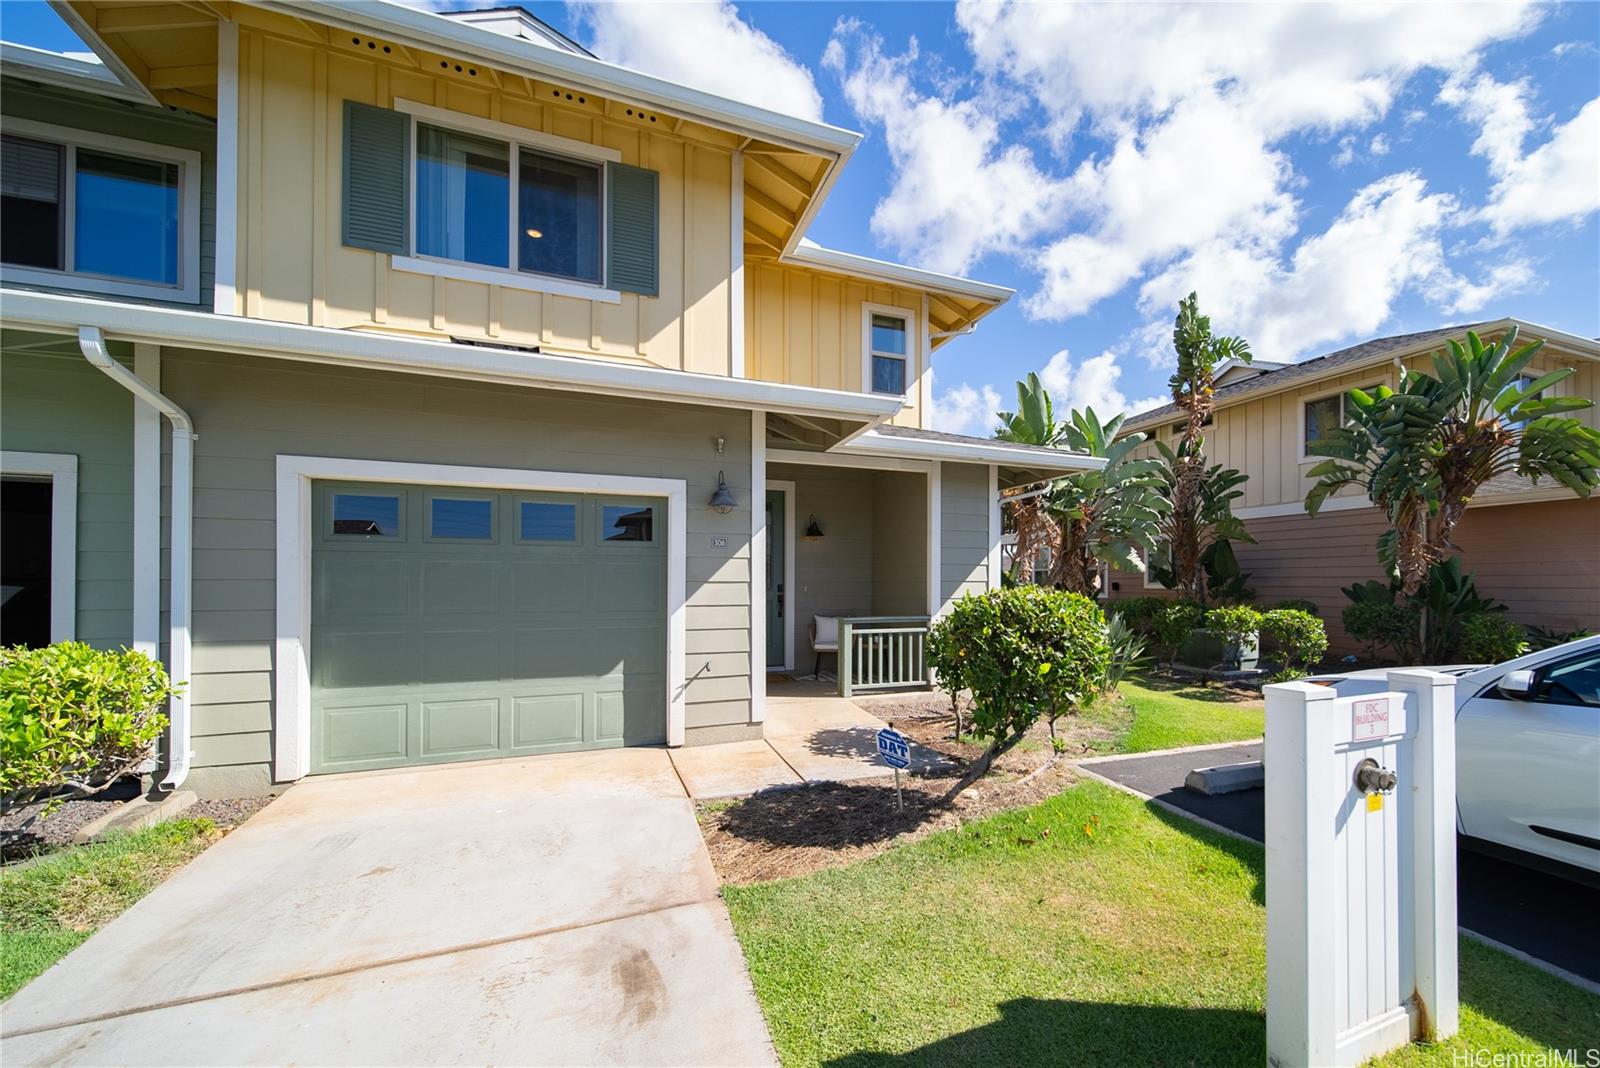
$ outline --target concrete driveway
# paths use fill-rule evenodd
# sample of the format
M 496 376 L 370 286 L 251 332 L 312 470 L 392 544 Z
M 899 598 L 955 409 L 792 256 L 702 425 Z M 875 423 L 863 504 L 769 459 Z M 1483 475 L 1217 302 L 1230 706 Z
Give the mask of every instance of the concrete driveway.
M 624 750 L 312 779 L 295 787 L 124 914 L 4 1005 L 4 1064 L 772 1064 L 773 1051 L 686 795 L 664 749 Z

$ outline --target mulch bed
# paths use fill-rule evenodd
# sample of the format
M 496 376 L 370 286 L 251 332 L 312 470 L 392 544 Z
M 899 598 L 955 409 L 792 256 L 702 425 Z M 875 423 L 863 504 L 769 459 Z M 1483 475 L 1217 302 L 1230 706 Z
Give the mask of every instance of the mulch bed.
M 135 781 L 130 789 L 118 784 L 106 793 L 92 798 L 67 801 L 44 819 L 32 819 L 41 806 L 30 806 L 14 810 L 0 817 L 0 862 L 9 863 L 71 846 L 73 834 L 81 827 L 138 795 L 138 785 Z M 179 818 L 208 818 L 225 832 L 239 825 L 272 800 L 270 796 L 230 799 L 200 800 L 183 812 Z
M 984 747 L 953 738 L 955 722 L 947 694 L 917 693 L 859 699 L 857 703 L 923 746 L 944 755 L 959 771 L 902 775 L 905 812 L 897 813 L 893 781 L 882 779 L 771 789 L 739 801 L 705 802 L 698 806 L 699 821 L 716 871 L 723 883 L 741 884 L 798 876 L 873 856 L 895 846 L 1011 809 L 1042 802 L 1077 780 L 1067 762 L 1112 739 L 1111 728 L 1076 718 L 1058 720 L 1057 733 L 1067 745 L 1064 755 L 1055 756 L 1046 724 L 1038 723 L 1018 745 L 999 759 L 984 777 L 950 800 L 945 797 Z

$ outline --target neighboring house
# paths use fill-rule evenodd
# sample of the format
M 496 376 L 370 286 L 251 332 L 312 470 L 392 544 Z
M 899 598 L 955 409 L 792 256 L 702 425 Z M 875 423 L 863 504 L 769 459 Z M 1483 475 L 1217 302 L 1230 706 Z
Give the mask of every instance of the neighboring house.
M 1227 364 L 1220 370 L 1213 421 L 1206 431 L 1205 451 L 1211 462 L 1238 469 L 1249 477 L 1234 508 L 1257 542 L 1233 546 L 1263 606 L 1289 597 L 1316 601 L 1328 626 L 1333 652 L 1358 652 L 1358 644 L 1344 634 L 1340 616 L 1347 601 L 1340 588 L 1381 576 L 1375 542 L 1388 525 L 1362 492 L 1352 486 L 1329 500 L 1315 518 L 1306 515 L 1303 500 L 1313 481 L 1305 476 L 1323 458 L 1306 455 L 1305 445 L 1343 418 L 1343 395 L 1353 388 L 1398 387 L 1401 368 L 1430 370 L 1430 356 L 1471 329 L 1492 340 L 1517 325 L 1521 344 L 1541 337 L 1546 343 L 1527 370 L 1532 375 L 1565 365 L 1577 371 L 1552 392 L 1591 398 L 1600 397 L 1600 343 L 1518 320 L 1504 319 L 1373 340 L 1301 363 Z M 1466 569 L 1476 574 L 1479 590 L 1508 604 L 1510 619 L 1564 630 L 1581 627 L 1600 630 L 1600 500 L 1582 498 L 1546 479 L 1536 486 L 1510 476 L 1484 486 L 1454 534 Z M 1181 413 L 1170 405 L 1130 417 L 1123 426 L 1171 444 L 1181 435 Z M 1113 598 L 1169 593 L 1146 575 L 1112 572 Z M 1590 408 L 1572 414 L 1591 427 L 1598 424 L 1600 410 Z
M 215 795 L 257 791 L 310 774 L 633 744 L 699 744 L 761 736 L 767 671 L 811 661 L 804 639 L 813 614 L 934 616 L 958 594 L 999 584 L 999 490 L 1094 464 L 1096 460 L 927 430 L 933 353 L 1010 297 L 1010 290 L 821 248 L 801 237 L 859 141 L 859 134 L 762 110 L 604 63 L 518 9 L 439 15 L 383 2 L 57 3 L 101 62 L 10 46 L 4 50 L 0 378 L 7 642 L 70 638 L 162 652 L 181 681 L 163 779 Z

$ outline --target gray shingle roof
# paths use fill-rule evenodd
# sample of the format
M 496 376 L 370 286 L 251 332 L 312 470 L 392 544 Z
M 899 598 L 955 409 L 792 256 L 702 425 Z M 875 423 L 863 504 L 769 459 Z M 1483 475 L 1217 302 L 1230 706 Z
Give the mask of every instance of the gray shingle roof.
M 1214 394 L 1219 408 L 1243 396 L 1260 391 L 1279 389 L 1302 380 L 1311 381 L 1336 373 L 1343 367 L 1367 364 L 1378 360 L 1386 354 L 1453 337 L 1460 337 L 1467 331 L 1497 325 L 1501 320 L 1444 327 L 1413 333 L 1373 339 L 1329 354 L 1285 366 L 1217 389 Z M 1131 416 L 1124 424 L 1124 431 L 1150 428 L 1182 414 L 1176 405 L 1169 404 Z

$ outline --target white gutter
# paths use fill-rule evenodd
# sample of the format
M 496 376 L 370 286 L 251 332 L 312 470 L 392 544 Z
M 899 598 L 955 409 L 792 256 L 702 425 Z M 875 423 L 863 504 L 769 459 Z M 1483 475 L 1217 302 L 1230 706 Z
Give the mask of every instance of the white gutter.
M 87 361 L 142 401 L 162 413 L 172 425 L 170 586 L 169 603 L 171 681 L 175 691 L 170 701 L 169 730 L 169 768 L 159 787 L 170 791 L 185 782 L 192 758 L 190 721 L 193 452 L 193 422 L 183 410 L 110 355 L 100 327 L 84 325 L 78 332 L 79 347 Z
M 60 53 L 10 42 L 0 42 L 0 67 L 6 75 L 91 94 L 147 104 L 152 103 L 151 95 L 139 83 L 127 84 L 102 63 L 84 60 Z
M 584 357 L 522 352 L 358 330 L 318 327 L 16 289 L 0 288 L 0 313 L 9 327 L 30 326 L 54 332 L 75 333 L 83 326 L 97 327 L 117 339 L 228 351 L 264 357 L 441 376 L 483 382 L 856 420 L 875 425 L 889 419 L 905 405 L 899 398 L 641 366 Z

